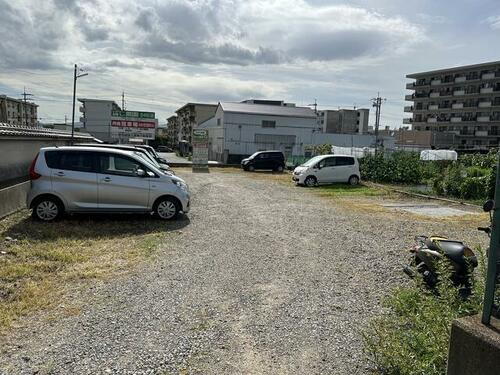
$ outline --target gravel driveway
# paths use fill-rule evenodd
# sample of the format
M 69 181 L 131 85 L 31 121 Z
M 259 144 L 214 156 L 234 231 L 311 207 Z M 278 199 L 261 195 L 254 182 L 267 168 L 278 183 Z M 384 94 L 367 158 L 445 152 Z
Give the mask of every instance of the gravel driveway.
M 154 259 L 133 272 L 97 286 L 80 297 L 88 301 L 80 314 L 52 321 L 42 320 L 18 330 L 9 338 L 1 338 L 0 374 L 98 374 L 102 373 L 139 374 L 326 374 L 363 374 L 371 372 L 363 353 L 359 329 L 369 317 L 380 312 L 380 298 L 403 279 L 400 269 L 406 249 L 414 235 L 432 229 L 444 234 L 464 234 L 449 232 L 447 224 L 412 221 L 393 213 L 385 216 L 348 209 L 331 201 L 316 196 L 309 190 L 249 177 L 242 174 L 213 171 L 209 174 L 178 173 L 189 182 L 194 198 L 192 211 L 175 243 L 165 243 Z

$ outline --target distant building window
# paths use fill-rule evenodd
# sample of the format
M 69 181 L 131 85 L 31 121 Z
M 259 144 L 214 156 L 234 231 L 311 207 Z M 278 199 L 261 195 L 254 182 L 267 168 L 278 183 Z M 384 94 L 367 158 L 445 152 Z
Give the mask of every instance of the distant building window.
M 321 120 L 321 124 L 324 124 L 324 120 Z
M 221 120 L 219 117 L 217 120 L 217 126 L 220 126 L 221 124 Z
M 264 120 L 262 120 L 262 127 L 265 128 L 275 128 L 276 126 L 276 121 Z

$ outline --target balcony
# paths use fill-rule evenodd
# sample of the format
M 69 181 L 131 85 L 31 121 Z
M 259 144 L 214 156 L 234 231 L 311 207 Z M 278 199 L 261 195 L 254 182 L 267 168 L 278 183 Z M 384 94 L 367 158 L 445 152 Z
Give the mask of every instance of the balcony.
M 81 123 L 85 124 L 85 117 L 80 117 L 79 120 Z
M 414 95 L 412 94 L 408 94 L 410 95 L 405 95 L 405 100 L 408 101 L 413 101 L 414 99 Z
M 436 80 L 433 80 L 430 82 L 431 86 L 435 85 L 439 85 L 443 82 L 439 79 L 434 79 Z
M 462 109 L 464 108 L 464 104 L 462 103 L 453 103 L 451 108 L 454 109 Z
M 455 96 L 458 96 L 465 95 L 465 90 L 457 90 L 453 92 L 454 97 Z
M 406 84 L 406 89 L 411 89 L 409 90 L 414 89 L 415 89 L 415 83 L 413 82 L 409 83 Z
M 481 76 L 481 79 L 485 80 L 487 79 L 491 79 L 495 78 L 495 73 L 493 72 L 491 73 L 486 73 Z
M 405 106 L 404 108 L 404 112 L 413 112 L 413 108 L 415 107 L 412 106 Z
M 427 118 L 427 123 L 437 123 L 437 118 L 431 117 L 429 118 Z
M 478 122 L 489 122 L 490 120 L 490 116 L 478 116 L 477 119 Z
M 475 136 L 488 136 L 488 132 L 486 131 L 476 131 L 475 134 Z
M 439 108 L 440 107 L 436 104 L 433 104 L 428 106 L 428 110 L 438 110 Z
M 84 106 L 80 106 L 79 108 L 79 112 L 84 113 L 85 111 L 85 110 Z
M 413 119 L 411 118 L 404 118 L 403 120 L 403 124 L 411 124 L 413 123 Z
M 436 98 L 440 96 L 440 93 L 438 92 L 433 92 L 429 94 L 429 97 L 432 98 Z
M 478 105 L 479 108 L 485 108 L 490 107 L 492 106 L 492 102 L 488 102 L 484 101 L 485 102 L 479 102 Z
M 460 122 L 462 121 L 462 117 L 451 117 L 450 120 L 450 122 L 455 123 Z
M 456 77 L 455 79 L 455 83 L 459 83 L 464 82 L 467 80 L 466 76 L 459 76 L 461 77 Z
M 480 91 L 481 94 L 490 93 L 494 92 L 493 91 L 493 87 L 484 87 L 486 88 L 481 88 Z

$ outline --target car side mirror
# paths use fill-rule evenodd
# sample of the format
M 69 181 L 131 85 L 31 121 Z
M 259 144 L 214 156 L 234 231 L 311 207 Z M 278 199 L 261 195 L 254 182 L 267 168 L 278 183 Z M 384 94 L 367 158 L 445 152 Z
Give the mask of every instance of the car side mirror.
M 146 176 L 146 172 L 142 169 L 137 169 L 135 173 L 136 175 L 136 176 L 140 177 L 144 177 Z
M 495 205 L 495 202 L 492 200 L 487 200 L 483 205 L 483 211 L 485 212 L 489 212 L 493 210 Z

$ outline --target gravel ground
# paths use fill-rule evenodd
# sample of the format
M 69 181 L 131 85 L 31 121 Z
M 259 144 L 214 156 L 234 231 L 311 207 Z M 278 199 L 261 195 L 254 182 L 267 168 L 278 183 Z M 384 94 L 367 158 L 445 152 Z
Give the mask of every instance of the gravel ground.
M 213 171 L 209 174 L 193 174 L 185 171 L 178 173 L 188 181 L 194 196 L 192 210 L 175 242 L 164 244 L 155 258 L 132 273 L 96 286 L 84 293 L 85 306 L 80 314 L 55 320 L 35 319 L 1 340 L 0 374 L 7 374 L 178 374 L 367 374 L 371 368 L 363 353 L 359 329 L 372 316 L 380 312 L 380 299 L 394 286 L 404 281 L 400 267 L 415 234 L 434 232 L 476 241 L 482 240 L 472 228 L 454 227 L 448 222 L 419 221 L 390 211 L 378 213 L 351 210 L 336 202 L 318 197 L 309 190 L 249 177 L 242 174 Z

